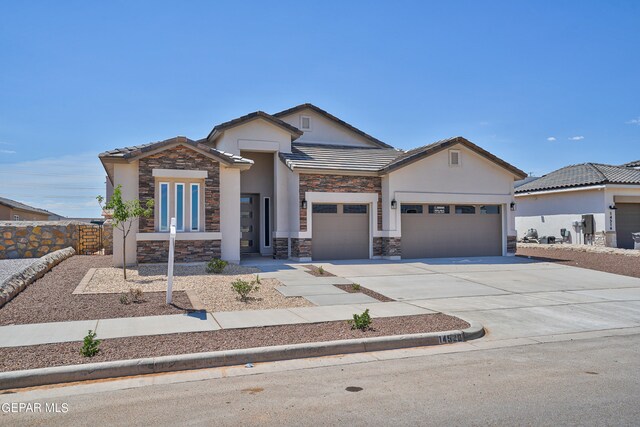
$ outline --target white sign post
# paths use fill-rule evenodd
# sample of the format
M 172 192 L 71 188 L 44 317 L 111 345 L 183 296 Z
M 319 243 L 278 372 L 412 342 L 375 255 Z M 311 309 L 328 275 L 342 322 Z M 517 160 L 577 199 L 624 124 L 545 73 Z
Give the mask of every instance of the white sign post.
M 176 234 L 176 217 L 171 217 L 170 228 L 169 252 L 168 259 L 168 280 L 167 285 L 166 304 L 172 304 L 172 288 L 173 280 L 174 258 L 174 250 Z

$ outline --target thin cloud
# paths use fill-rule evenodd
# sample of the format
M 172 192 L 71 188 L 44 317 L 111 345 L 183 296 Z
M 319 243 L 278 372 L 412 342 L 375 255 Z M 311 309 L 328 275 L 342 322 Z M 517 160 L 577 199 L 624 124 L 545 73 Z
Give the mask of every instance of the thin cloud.
M 99 217 L 101 213 L 95 198 L 98 194 L 105 194 L 105 172 L 95 153 L 80 153 L 70 155 L 11 163 L 3 163 L 0 169 L 0 196 L 5 197 L 25 203 L 32 206 L 49 210 L 57 214 L 74 217 Z
M 575 136 L 567 138 L 572 141 L 579 141 L 584 139 L 586 137 L 582 136 Z
M 636 125 L 640 126 L 640 117 L 638 117 L 638 118 L 627 121 L 626 124 L 629 124 Z
M 552 136 L 550 137 L 549 138 L 548 136 L 547 141 L 556 141 L 556 137 Z
M 2 149 L 0 149 L 0 154 L 16 154 L 16 151 L 12 150 Z

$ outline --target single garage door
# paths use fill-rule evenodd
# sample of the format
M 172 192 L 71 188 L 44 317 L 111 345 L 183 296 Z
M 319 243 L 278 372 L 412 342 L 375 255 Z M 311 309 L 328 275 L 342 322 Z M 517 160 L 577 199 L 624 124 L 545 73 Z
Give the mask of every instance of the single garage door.
M 369 259 L 369 222 L 368 205 L 364 204 L 312 204 L 312 259 L 317 260 L 342 259 Z
M 501 205 L 412 205 L 402 204 L 401 208 L 402 248 L 401 256 L 406 259 L 415 258 L 489 256 L 502 256 L 502 224 Z
M 616 236 L 618 248 L 634 249 L 634 242 L 630 233 L 635 233 L 640 232 L 640 203 L 616 203 L 615 205 L 617 208 L 615 215 L 616 221 Z

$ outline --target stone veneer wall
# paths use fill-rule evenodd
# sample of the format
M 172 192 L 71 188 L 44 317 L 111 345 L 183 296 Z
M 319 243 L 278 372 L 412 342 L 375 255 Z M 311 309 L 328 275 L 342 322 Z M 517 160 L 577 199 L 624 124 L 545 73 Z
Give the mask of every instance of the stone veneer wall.
M 517 237 L 515 236 L 507 236 L 507 253 L 510 254 L 515 254 L 517 249 Z
M 333 192 L 342 193 L 346 192 L 357 193 L 378 193 L 377 213 L 378 230 L 382 230 L 382 200 L 381 177 L 371 176 L 361 176 L 322 174 L 300 174 L 299 185 L 299 193 L 300 201 L 304 200 L 306 192 Z M 300 208 L 300 231 L 307 231 L 307 209 Z
M 273 238 L 273 259 L 287 259 L 289 255 L 288 252 L 289 243 L 288 242 L 288 238 Z
M 38 258 L 50 253 L 69 247 L 73 248 L 80 254 L 96 253 L 100 248 L 100 226 L 93 224 L 75 221 L 0 221 L 0 259 L 31 258 Z
M 401 257 L 401 238 L 397 237 L 382 237 L 382 252 L 383 256 L 394 257 Z
M 113 225 L 111 220 L 107 220 L 103 225 L 103 234 L 102 239 L 104 251 L 104 255 L 113 255 Z
M 221 240 L 175 240 L 175 262 L 205 262 L 221 256 Z M 165 263 L 168 261 L 169 245 L 169 240 L 163 241 L 137 241 L 137 261 L 140 263 Z
M 208 176 L 204 181 L 205 227 L 204 232 L 220 232 L 220 167 L 218 162 L 183 145 L 179 145 L 139 160 L 139 199 L 143 203 L 150 199 L 155 200 L 155 179 L 152 174 L 153 169 L 203 170 L 208 171 Z M 148 218 L 141 218 L 139 222 L 139 233 L 155 232 L 155 214 Z
M 308 239 L 292 238 L 291 241 L 291 258 L 311 258 L 312 254 L 312 239 Z

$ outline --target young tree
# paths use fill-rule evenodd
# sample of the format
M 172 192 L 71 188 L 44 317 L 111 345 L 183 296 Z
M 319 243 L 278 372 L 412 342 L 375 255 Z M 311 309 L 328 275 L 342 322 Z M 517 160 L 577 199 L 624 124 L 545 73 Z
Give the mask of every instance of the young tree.
M 113 226 L 122 232 L 123 238 L 123 265 L 124 279 L 127 280 L 126 271 L 126 240 L 131 230 L 133 223 L 136 219 L 150 217 L 153 212 L 154 200 L 148 200 L 143 208 L 140 201 L 136 199 L 125 201 L 122 198 L 121 184 L 114 189 L 111 199 L 103 206 L 104 199 L 101 195 L 96 197 L 101 208 L 112 211 Z

